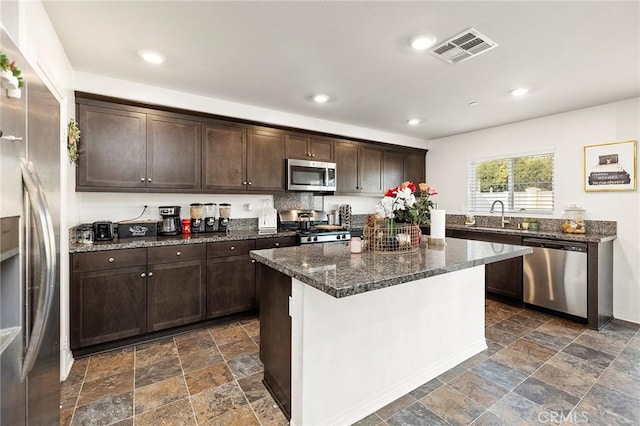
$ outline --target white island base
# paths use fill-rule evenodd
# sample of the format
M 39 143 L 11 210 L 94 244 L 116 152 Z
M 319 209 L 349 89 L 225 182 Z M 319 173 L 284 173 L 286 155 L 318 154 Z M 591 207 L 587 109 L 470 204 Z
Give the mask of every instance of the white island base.
M 291 425 L 350 425 L 487 348 L 484 333 L 484 265 L 482 265 L 346 297 L 336 298 L 292 278 L 292 297 L 290 303 L 291 330 Z

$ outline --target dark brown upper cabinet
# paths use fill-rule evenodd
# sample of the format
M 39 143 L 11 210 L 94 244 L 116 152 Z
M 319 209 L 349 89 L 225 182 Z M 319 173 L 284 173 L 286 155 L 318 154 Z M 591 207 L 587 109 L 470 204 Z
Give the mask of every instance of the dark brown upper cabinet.
M 284 134 L 267 129 L 230 124 L 214 123 L 205 122 L 203 126 L 203 189 L 228 192 L 232 191 L 239 192 L 249 191 L 264 192 L 282 192 L 285 188 L 284 176 L 285 170 L 285 145 Z
M 200 189 L 201 185 L 200 157 L 201 153 L 201 124 L 194 121 L 162 116 L 147 115 L 147 186 L 151 188 L 182 189 Z
M 400 185 L 404 180 L 404 153 L 401 151 L 387 151 L 384 152 L 383 175 L 383 185 L 385 190 Z
M 146 164 L 146 144 L 147 118 L 146 114 L 124 109 L 117 109 L 91 105 L 79 104 L 77 117 L 81 134 L 81 145 L 76 182 L 78 189 L 91 188 L 146 188 L 147 183 Z
M 252 191 L 277 192 L 283 192 L 285 188 L 285 135 L 281 132 L 264 128 L 252 128 L 248 129 L 246 168 L 247 172 L 246 179 L 246 189 Z
M 240 125 L 204 122 L 203 127 L 203 153 L 202 157 L 203 177 L 203 188 L 208 190 L 237 191 L 246 191 L 246 149 L 247 141 L 246 128 Z
M 426 178 L 426 170 L 425 163 L 426 151 L 410 151 L 404 153 L 404 180 L 413 182 L 417 184 L 420 183 L 424 183 Z
M 77 175 L 77 189 L 82 190 L 119 190 L 131 189 L 190 190 L 201 189 L 200 176 L 201 135 L 199 122 L 175 116 L 152 115 L 139 108 L 112 104 L 90 101 L 85 104 L 80 99 L 78 106 L 78 120 L 82 138 Z
M 395 186 L 405 180 L 424 182 L 426 150 L 400 147 L 381 143 L 340 139 L 332 136 L 297 129 L 268 127 L 258 123 L 167 107 L 155 106 L 76 91 L 77 118 L 82 135 L 76 185 L 76 191 L 227 193 L 276 193 L 286 191 L 286 158 L 337 163 L 337 194 L 379 196 L 385 188 Z
M 343 142 L 341 141 L 336 143 L 335 148 L 337 183 L 337 193 L 343 193 L 367 195 L 380 195 L 383 191 L 383 149 L 379 148 L 373 144 Z
M 313 137 L 308 135 L 296 134 L 286 134 L 286 158 L 319 161 L 328 162 L 332 162 L 334 158 L 333 154 L 334 144 L 333 140 L 328 138 Z

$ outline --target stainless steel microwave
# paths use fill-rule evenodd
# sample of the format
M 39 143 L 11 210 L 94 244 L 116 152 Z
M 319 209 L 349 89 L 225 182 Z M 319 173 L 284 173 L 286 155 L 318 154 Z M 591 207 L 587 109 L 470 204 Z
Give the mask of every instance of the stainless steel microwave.
M 287 189 L 295 191 L 336 191 L 336 163 L 291 159 L 287 159 Z

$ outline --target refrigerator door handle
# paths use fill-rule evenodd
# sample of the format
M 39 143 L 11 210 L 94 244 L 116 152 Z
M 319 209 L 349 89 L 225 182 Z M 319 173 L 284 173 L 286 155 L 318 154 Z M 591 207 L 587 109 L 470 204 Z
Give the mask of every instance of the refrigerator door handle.
M 38 235 L 39 247 L 41 258 L 45 260 L 41 263 L 40 286 L 38 302 L 33 330 L 29 339 L 21 373 L 22 380 L 24 380 L 32 369 L 38 355 L 51 309 L 55 291 L 56 251 L 53 221 L 49 210 L 44 191 L 39 178 L 31 162 L 23 159 L 21 167 L 23 181 L 32 210 L 36 231 Z

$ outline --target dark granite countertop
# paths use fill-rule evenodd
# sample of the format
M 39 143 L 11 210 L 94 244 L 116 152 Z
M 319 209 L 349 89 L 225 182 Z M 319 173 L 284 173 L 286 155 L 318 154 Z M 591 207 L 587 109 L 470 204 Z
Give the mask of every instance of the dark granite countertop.
M 315 244 L 292 247 L 251 251 L 250 256 L 257 261 L 337 298 L 349 296 L 472 267 L 524 255 L 532 252 L 532 248 L 505 244 L 499 244 L 451 238 L 446 238 L 446 245 L 439 247 L 428 247 L 423 243 L 418 251 L 410 253 L 380 253 L 364 252 L 360 254 L 351 254 L 347 243 L 333 243 Z
M 273 234 L 260 235 L 257 230 L 234 230 L 227 233 L 221 232 L 198 234 L 158 237 L 147 237 L 120 239 L 116 239 L 112 241 L 98 242 L 91 244 L 70 243 L 69 250 L 70 253 L 76 253 L 137 248 L 169 246 L 191 244 L 199 244 L 211 242 L 232 241 L 279 237 L 296 236 L 296 231 L 284 231 Z
M 609 241 L 616 239 L 616 234 L 599 234 L 595 233 L 577 234 L 566 233 L 559 231 L 553 231 L 545 230 L 535 231 L 506 227 L 507 228 L 493 227 L 486 227 L 471 225 L 447 224 L 445 229 L 456 230 L 463 230 L 483 233 L 487 233 L 511 235 L 515 235 L 530 238 L 540 238 L 556 240 L 581 242 L 586 243 L 599 243 Z

